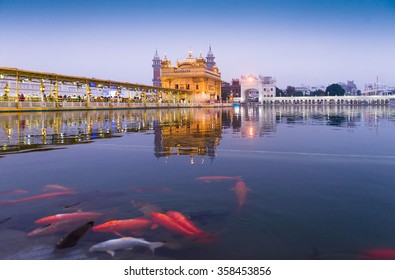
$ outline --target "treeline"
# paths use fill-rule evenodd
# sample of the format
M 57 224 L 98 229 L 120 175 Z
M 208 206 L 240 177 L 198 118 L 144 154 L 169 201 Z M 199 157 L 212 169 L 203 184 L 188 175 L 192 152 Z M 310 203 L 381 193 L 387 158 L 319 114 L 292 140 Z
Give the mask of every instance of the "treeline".
M 310 92 L 309 96 L 344 96 L 345 94 L 345 90 L 338 84 L 332 84 L 327 87 L 325 91 L 319 89 L 319 90 L 314 91 Z M 287 86 L 286 90 L 282 90 L 276 87 L 276 96 L 280 97 L 283 96 L 302 96 L 306 95 L 303 91 L 297 90 L 292 86 Z

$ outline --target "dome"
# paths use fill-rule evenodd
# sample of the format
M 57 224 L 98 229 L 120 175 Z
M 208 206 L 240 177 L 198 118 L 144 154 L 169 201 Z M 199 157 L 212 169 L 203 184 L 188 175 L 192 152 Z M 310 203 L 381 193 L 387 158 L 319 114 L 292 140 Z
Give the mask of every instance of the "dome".
M 160 60 L 160 58 L 157 52 L 157 49 L 153 59 L 156 60 Z
M 207 57 L 214 57 L 214 55 L 211 49 L 211 45 L 210 45 L 208 53 L 207 52 Z

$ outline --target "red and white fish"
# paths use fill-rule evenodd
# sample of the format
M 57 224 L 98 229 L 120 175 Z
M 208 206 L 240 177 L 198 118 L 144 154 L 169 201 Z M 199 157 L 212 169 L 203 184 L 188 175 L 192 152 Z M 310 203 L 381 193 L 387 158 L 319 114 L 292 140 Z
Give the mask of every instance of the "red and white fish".
M 67 192 L 71 191 L 71 189 L 67 187 L 61 185 L 53 184 L 48 184 L 43 187 L 44 190 L 51 191 L 60 191 Z
M 158 226 L 152 222 L 151 219 L 145 218 L 135 218 L 133 219 L 117 220 L 113 220 L 93 227 L 92 230 L 99 232 L 112 232 L 120 236 L 124 236 L 119 232 L 130 232 L 136 235 L 140 235 L 144 231 L 148 229 L 153 229 Z
M 240 210 L 244 205 L 246 201 L 248 191 L 252 190 L 251 189 L 247 187 L 245 183 L 242 181 L 238 181 L 233 189 L 232 187 L 231 190 L 235 192 L 236 197 L 238 205 L 238 210 Z
M 77 227 L 82 225 L 84 223 L 80 221 L 62 221 L 58 222 L 52 223 L 50 225 L 38 228 L 26 234 L 30 237 L 45 235 L 53 234 L 59 232 L 67 232 L 71 230 L 73 230 Z
M 157 212 L 152 212 L 150 215 L 152 221 L 161 226 L 172 232 L 189 236 L 194 236 L 197 234 L 193 230 L 186 228 L 178 223 L 177 221 L 165 214 L 164 214 Z
M 71 220 L 78 221 L 76 220 L 85 221 L 90 221 L 98 218 L 102 216 L 103 214 L 104 213 L 94 212 L 74 212 L 76 213 L 72 213 L 58 214 L 41 218 L 35 221 L 35 223 L 40 224 L 45 224 L 63 221 L 73 221 Z
M 236 177 L 228 176 L 205 176 L 201 177 L 197 177 L 196 180 L 201 181 L 207 182 L 218 181 L 237 181 L 241 180 L 241 176 L 234 176 Z
M 151 218 L 154 222 L 172 232 L 180 234 L 189 237 L 194 241 L 200 243 L 209 243 L 217 240 L 217 236 L 214 234 L 208 232 L 204 232 L 204 231 L 198 228 L 189 221 L 187 219 L 184 215 L 178 212 L 174 211 L 168 211 L 167 214 L 168 215 L 156 212 L 153 212 L 150 214 Z
M 198 228 L 183 215 L 182 213 L 174 211 L 168 211 L 165 213 L 180 225 L 189 230 L 195 233 L 196 234 L 200 234 L 204 231 Z
M 46 199 L 48 199 L 60 196 L 69 195 L 74 194 L 74 192 L 70 190 L 71 191 L 66 192 L 64 191 L 60 192 L 56 192 L 41 194 L 12 200 L 0 201 L 0 205 L 3 205 L 16 204 L 31 201 Z

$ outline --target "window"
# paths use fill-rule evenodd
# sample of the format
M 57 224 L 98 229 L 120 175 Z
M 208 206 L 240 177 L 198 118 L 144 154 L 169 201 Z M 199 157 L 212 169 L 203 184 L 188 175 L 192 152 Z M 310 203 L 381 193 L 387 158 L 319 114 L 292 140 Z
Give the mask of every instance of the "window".
M 175 84 L 175 89 L 179 89 L 179 85 L 177 84 Z
M 273 88 L 271 88 L 271 91 L 273 91 Z
M 187 84 L 186 87 L 187 90 L 191 89 L 190 88 L 190 84 Z
M 196 90 L 199 90 L 199 85 L 196 85 Z

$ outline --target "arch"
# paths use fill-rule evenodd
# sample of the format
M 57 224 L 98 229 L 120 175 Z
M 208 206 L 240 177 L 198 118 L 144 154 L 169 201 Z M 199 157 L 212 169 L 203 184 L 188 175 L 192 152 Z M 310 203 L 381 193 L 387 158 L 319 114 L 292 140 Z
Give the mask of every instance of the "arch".
M 251 88 L 247 88 L 241 91 L 241 101 L 242 103 L 244 99 L 244 102 L 258 102 L 259 94 L 259 89 L 254 87 L 249 87 Z
M 275 97 L 276 93 L 276 80 L 271 77 L 265 77 L 259 76 L 259 78 L 252 75 L 246 76 L 241 76 L 240 84 L 241 88 L 241 95 L 240 102 L 249 102 L 248 97 L 251 90 L 255 91 L 257 94 L 258 100 L 256 98 L 254 95 L 255 100 L 253 101 L 259 101 L 261 103 L 266 100 L 265 104 L 274 103 L 270 99 Z

